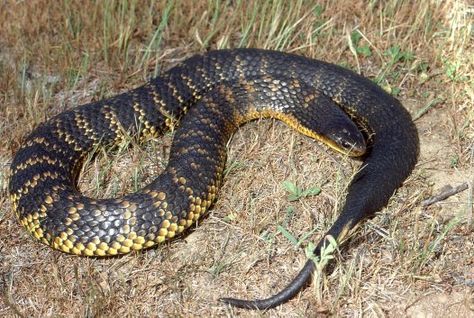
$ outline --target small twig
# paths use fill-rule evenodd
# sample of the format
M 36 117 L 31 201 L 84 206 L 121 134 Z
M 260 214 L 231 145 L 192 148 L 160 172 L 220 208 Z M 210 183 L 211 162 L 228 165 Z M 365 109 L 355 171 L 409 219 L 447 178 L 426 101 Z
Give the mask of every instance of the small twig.
M 470 190 L 468 194 L 468 213 L 467 211 L 468 219 L 468 223 L 474 231 L 473 212 L 473 206 L 474 208 L 473 200 L 474 186 L 474 182 L 471 181 L 470 184 Z
M 422 207 L 423 206 L 428 206 L 440 201 L 442 201 L 453 195 L 454 195 L 467 189 L 468 187 L 468 183 L 463 183 L 453 188 L 452 186 L 448 185 L 442 188 L 440 193 L 425 200 L 421 202 Z
M 11 290 L 12 278 L 11 273 L 6 273 L 8 274 L 2 274 L 0 282 L 0 299 L 4 299 L 3 300 L 6 306 L 10 308 L 16 316 L 21 317 L 21 318 L 26 317 L 21 311 L 19 307 L 13 299 L 12 299 L 10 291 Z
M 416 113 L 413 117 L 413 121 L 415 121 L 417 120 L 430 110 L 433 107 L 439 104 L 440 103 L 444 102 L 445 99 L 441 98 L 435 98 L 432 100 L 425 106 Z

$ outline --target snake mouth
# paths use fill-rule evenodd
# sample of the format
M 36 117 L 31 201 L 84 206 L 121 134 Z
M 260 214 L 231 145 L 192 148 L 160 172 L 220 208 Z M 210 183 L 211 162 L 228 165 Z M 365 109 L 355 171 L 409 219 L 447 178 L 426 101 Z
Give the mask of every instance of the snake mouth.
M 366 141 L 362 138 L 346 138 L 347 136 L 342 137 L 339 133 L 337 136 L 319 136 L 319 140 L 334 150 L 344 155 L 351 157 L 361 157 L 367 153 L 367 146 Z
M 365 140 L 353 141 L 349 141 L 345 139 L 341 138 L 336 138 L 338 139 L 334 141 L 337 146 L 342 150 L 338 150 L 351 157 L 358 157 L 362 156 L 366 153 L 367 149 L 367 146 Z

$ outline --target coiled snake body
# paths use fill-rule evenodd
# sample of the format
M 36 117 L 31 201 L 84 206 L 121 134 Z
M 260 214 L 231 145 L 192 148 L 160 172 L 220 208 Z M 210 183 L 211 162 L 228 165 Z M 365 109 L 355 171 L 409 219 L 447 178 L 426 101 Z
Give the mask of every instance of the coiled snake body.
M 399 102 L 370 81 L 344 68 L 295 55 L 255 49 L 235 49 L 214 51 L 192 57 L 141 87 L 112 98 L 81 106 L 60 114 L 41 125 L 28 136 L 13 159 L 9 189 L 14 208 L 20 221 L 33 236 L 54 248 L 69 253 L 91 256 L 115 255 L 153 246 L 184 231 L 209 209 L 219 189 L 226 158 L 226 142 L 241 123 L 260 117 L 274 117 L 282 120 L 302 133 L 322 141 L 337 150 L 354 155 L 364 154 L 363 168 L 356 174 L 349 187 L 346 201 L 339 217 L 327 234 L 341 241 L 350 229 L 385 205 L 394 191 L 412 171 L 418 156 L 418 135 L 409 115 Z M 100 144 L 116 144 L 128 134 L 159 135 L 177 123 L 183 117 L 175 135 L 167 168 L 158 178 L 138 192 L 119 198 L 97 200 L 80 195 L 76 187 L 77 175 L 85 156 Z M 241 307 L 262 309 L 273 307 L 290 299 L 306 284 L 316 265 L 309 259 L 306 265 L 289 286 L 275 296 L 263 300 L 247 301 L 225 298 L 225 302 Z M 324 237 L 315 250 L 316 257 L 328 242 Z

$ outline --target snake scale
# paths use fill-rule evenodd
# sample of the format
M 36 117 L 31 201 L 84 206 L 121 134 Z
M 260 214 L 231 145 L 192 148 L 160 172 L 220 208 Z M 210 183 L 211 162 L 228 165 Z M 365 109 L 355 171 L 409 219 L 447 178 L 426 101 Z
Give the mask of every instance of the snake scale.
M 239 125 L 253 119 L 266 117 L 277 118 L 304 134 L 321 141 L 340 152 L 363 157 L 363 166 L 350 183 L 346 200 L 339 217 L 313 252 L 317 257 L 332 235 L 339 243 L 360 221 L 381 209 L 414 168 L 419 153 L 419 142 L 417 132 L 409 114 L 398 101 L 369 80 L 342 67 L 292 54 L 256 49 L 233 49 L 212 51 L 191 57 L 140 87 L 114 97 L 84 105 L 64 112 L 39 125 L 24 141 L 12 161 L 9 189 L 14 209 L 21 223 L 34 237 L 56 249 L 69 253 L 88 256 L 109 256 L 147 248 L 171 238 L 188 228 L 212 206 L 221 185 L 226 158 L 226 144 Z M 77 189 L 77 178 L 85 157 L 100 145 L 115 145 L 128 135 L 157 136 L 174 127 L 179 122 L 179 127 L 175 134 L 167 167 L 155 180 L 139 191 L 119 198 L 95 199 L 83 196 Z M 315 268 L 315 264 L 310 258 L 297 276 L 285 289 L 270 298 L 250 301 L 227 298 L 220 299 L 234 306 L 253 309 L 264 309 L 274 307 L 292 298 L 307 284 Z

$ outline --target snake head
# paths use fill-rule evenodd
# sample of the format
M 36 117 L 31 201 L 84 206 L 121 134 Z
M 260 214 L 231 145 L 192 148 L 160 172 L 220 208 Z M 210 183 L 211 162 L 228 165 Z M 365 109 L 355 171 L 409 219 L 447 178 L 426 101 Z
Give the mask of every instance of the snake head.
M 365 139 L 363 134 L 357 127 L 354 122 L 350 121 L 344 123 L 343 127 L 338 127 L 338 124 L 332 127 L 328 127 L 328 131 L 324 134 L 328 141 L 324 141 L 332 148 L 342 153 L 352 157 L 358 157 L 363 155 L 366 153 L 367 147 Z

